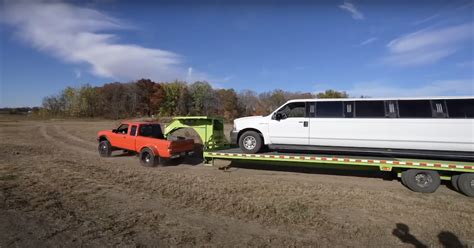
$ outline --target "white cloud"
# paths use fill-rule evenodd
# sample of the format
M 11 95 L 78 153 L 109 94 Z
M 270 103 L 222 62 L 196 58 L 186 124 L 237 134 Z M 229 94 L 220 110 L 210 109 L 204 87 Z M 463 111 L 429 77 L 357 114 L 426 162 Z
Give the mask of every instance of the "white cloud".
M 346 90 L 351 96 L 358 97 L 362 95 L 373 97 L 388 97 L 433 96 L 470 96 L 474 95 L 474 79 L 459 79 L 455 80 L 441 80 L 428 83 L 423 85 L 412 87 L 400 87 L 395 84 L 386 82 L 376 82 L 358 83 Z
M 343 4 L 338 6 L 340 8 L 351 13 L 352 18 L 356 20 L 361 20 L 365 19 L 365 18 L 362 12 L 359 11 L 352 3 L 345 1 Z
M 377 37 L 372 37 L 360 43 L 359 46 L 364 46 L 369 44 L 372 43 L 378 39 Z
M 428 17 L 414 22 L 413 25 L 418 25 L 428 22 L 437 18 L 441 16 L 440 15 L 439 13 Z
M 471 23 L 461 25 L 442 28 L 434 30 L 432 29 L 426 29 L 405 35 L 393 40 L 387 44 L 389 55 L 384 60 L 387 64 L 402 65 L 418 65 L 434 63 L 456 52 L 459 48 L 460 43 L 471 40 L 474 38 L 473 24 Z
M 92 73 L 98 76 L 120 80 L 131 80 L 141 78 L 150 78 L 156 81 L 168 81 L 176 79 L 186 79 L 187 71 L 184 65 L 182 56 L 169 51 L 153 48 L 147 48 L 133 44 L 121 44 L 118 37 L 109 31 L 127 29 L 131 27 L 117 19 L 93 9 L 60 2 L 24 1 L 5 1 L 0 9 L 1 21 L 14 27 L 17 37 L 41 51 L 49 54 L 69 63 L 90 65 Z M 193 79 L 205 80 L 208 76 L 194 70 Z

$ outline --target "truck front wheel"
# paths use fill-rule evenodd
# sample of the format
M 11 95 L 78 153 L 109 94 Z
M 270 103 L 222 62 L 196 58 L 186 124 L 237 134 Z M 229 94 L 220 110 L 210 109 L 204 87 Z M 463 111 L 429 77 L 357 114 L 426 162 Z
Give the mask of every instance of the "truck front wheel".
M 239 141 L 239 146 L 241 150 L 245 153 L 254 154 L 259 152 L 262 146 L 262 140 L 261 135 L 254 131 L 246 131 L 240 136 Z
M 111 157 L 112 147 L 109 141 L 105 140 L 104 140 L 100 142 L 98 147 L 99 155 L 102 157 Z
M 152 150 L 148 148 L 143 148 L 139 155 L 140 162 L 143 166 L 152 167 L 160 165 L 160 158 L 159 156 L 155 156 Z

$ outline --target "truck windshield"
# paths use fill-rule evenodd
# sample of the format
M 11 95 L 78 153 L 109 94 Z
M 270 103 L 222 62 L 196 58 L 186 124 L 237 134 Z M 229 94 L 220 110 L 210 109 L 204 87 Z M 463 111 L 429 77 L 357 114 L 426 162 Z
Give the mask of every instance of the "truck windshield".
M 140 125 L 139 132 L 138 136 L 150 137 L 160 139 L 164 139 L 164 136 L 162 132 L 161 127 L 159 124 L 143 124 L 145 125 Z

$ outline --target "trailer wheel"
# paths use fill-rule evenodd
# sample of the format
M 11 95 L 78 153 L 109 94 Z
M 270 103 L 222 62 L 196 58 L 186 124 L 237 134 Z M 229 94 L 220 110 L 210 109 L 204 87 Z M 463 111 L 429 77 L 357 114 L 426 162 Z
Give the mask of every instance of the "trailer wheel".
M 104 141 L 99 142 L 98 150 L 101 157 L 111 157 L 112 147 L 109 141 L 106 140 L 102 140 Z
M 253 154 L 258 153 L 262 146 L 262 139 L 260 135 L 257 132 L 253 131 L 246 131 L 240 136 L 239 141 L 239 146 L 241 150 L 245 153 Z
M 406 177 L 403 176 L 403 172 L 402 171 L 401 181 L 403 185 L 407 186 L 405 179 Z
M 472 197 L 474 197 L 474 173 L 463 173 L 465 174 L 461 174 L 458 179 L 458 186 L 460 191 L 466 195 Z
M 405 183 L 408 188 L 416 192 L 427 193 L 434 193 L 439 186 L 441 182 L 439 174 L 435 171 L 425 170 L 410 169 L 403 172 L 401 177 L 404 178 Z
M 451 178 L 451 184 L 453 188 L 457 191 L 461 190 L 459 189 L 458 180 L 460 175 L 453 175 Z
M 143 166 L 150 167 L 159 166 L 160 164 L 160 157 L 155 155 L 152 150 L 148 148 L 143 148 L 145 149 L 142 149 L 139 155 L 140 162 Z

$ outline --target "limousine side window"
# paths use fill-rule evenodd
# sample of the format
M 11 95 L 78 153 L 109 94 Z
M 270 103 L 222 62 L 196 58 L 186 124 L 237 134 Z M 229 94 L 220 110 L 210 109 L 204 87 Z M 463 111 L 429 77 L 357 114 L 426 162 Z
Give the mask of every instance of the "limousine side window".
M 354 117 L 354 102 L 352 101 L 345 101 L 343 102 L 344 106 L 344 117 L 346 118 L 350 118 Z
M 429 100 L 400 100 L 398 101 L 399 113 L 399 117 L 402 118 L 430 118 L 432 117 L 432 113 L 431 104 Z
M 388 100 L 386 101 L 385 102 L 385 107 L 386 117 L 391 118 L 398 118 L 397 101 L 393 100 Z
M 305 117 L 305 103 L 303 102 L 294 102 L 286 105 L 277 112 L 280 113 L 281 113 L 284 119 L 285 118 L 290 118 Z
M 433 116 L 435 118 L 446 118 L 447 116 L 447 114 L 445 102 L 444 100 L 432 100 L 431 102 L 432 106 Z
M 384 118 L 385 116 L 385 108 L 384 101 L 356 101 L 355 106 L 355 115 L 356 117 L 367 118 Z
M 340 118 L 344 117 L 343 114 L 343 102 L 339 101 L 331 101 L 327 102 L 317 102 L 316 109 L 316 117 L 325 117 Z
M 450 118 L 473 118 L 474 116 L 474 99 L 452 99 L 450 100 L 446 100 L 446 105 L 449 117 Z

